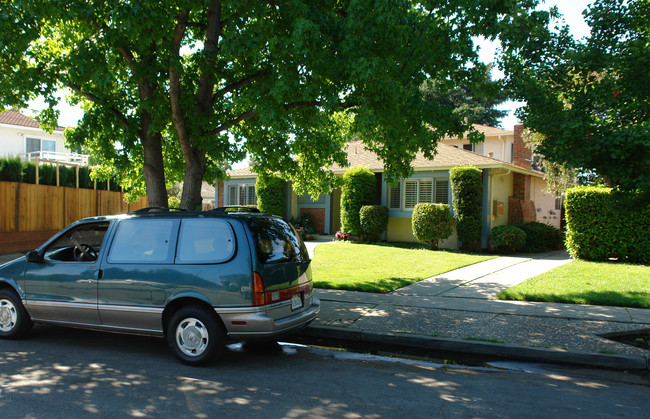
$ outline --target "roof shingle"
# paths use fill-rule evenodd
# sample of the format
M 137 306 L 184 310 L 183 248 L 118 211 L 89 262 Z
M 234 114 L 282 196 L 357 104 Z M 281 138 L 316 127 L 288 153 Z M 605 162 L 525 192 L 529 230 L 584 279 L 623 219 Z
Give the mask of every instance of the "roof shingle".
M 11 110 L 0 113 L 0 124 L 12 125 L 17 126 L 33 128 L 40 128 L 40 122 L 32 118 L 26 116 L 22 114 L 16 110 Z M 58 131 L 62 131 L 65 129 L 62 127 L 58 127 L 54 130 Z

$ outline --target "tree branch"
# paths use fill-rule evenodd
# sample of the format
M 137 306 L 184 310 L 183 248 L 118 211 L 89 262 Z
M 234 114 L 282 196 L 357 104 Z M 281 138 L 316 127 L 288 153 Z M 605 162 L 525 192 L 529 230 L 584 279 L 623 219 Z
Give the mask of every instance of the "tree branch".
M 219 97 L 223 97 L 225 94 L 230 93 L 254 82 L 261 79 L 268 77 L 269 74 L 268 71 L 260 71 L 244 78 L 225 87 L 216 92 L 215 93 L 212 98 L 213 105 Z
M 171 57 L 169 69 L 170 91 L 170 98 L 171 104 L 172 118 L 184 155 L 189 144 L 187 129 L 183 112 L 180 100 L 181 90 L 181 86 L 180 75 L 176 67 L 180 57 L 180 49 L 183 37 L 187 27 L 187 20 L 190 10 L 184 10 L 178 17 L 176 26 L 173 34 L 170 53 Z
M 74 92 L 95 103 L 102 106 L 102 99 L 95 95 L 90 93 L 85 92 L 78 86 L 67 83 L 67 87 L 74 91 Z M 109 111 L 127 131 L 130 129 L 130 125 L 128 119 L 118 110 L 114 107 L 106 107 Z

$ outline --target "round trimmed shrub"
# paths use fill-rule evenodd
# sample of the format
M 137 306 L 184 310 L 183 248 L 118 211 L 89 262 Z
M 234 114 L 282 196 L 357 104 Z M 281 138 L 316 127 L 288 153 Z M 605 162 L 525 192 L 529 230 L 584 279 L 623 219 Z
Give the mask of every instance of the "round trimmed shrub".
M 449 205 L 445 204 L 424 203 L 420 203 L 415 206 L 412 217 L 412 230 L 414 235 L 418 240 L 429 244 L 433 249 L 437 249 L 439 241 L 449 238 L 453 232 L 453 220 L 451 216 Z
M 490 238 L 490 247 L 494 250 L 500 252 L 509 252 L 513 253 L 523 248 L 526 242 L 526 235 L 524 231 L 516 226 L 509 225 L 495 226 L 491 231 Z
M 382 232 L 386 229 L 388 222 L 388 208 L 380 205 L 367 205 L 360 208 L 360 223 L 361 233 L 371 242 L 379 241 Z
M 257 197 L 257 205 L 260 211 L 282 217 L 284 216 L 286 207 L 285 192 L 285 187 L 286 183 L 284 179 L 272 174 L 259 174 L 256 181 L 255 190 Z
M 359 221 L 361 207 L 365 205 L 370 205 L 374 204 L 374 200 L 376 185 L 376 177 L 369 169 L 360 167 L 347 170 L 343 176 L 343 183 L 341 197 L 341 231 L 350 234 L 361 234 L 360 219 Z

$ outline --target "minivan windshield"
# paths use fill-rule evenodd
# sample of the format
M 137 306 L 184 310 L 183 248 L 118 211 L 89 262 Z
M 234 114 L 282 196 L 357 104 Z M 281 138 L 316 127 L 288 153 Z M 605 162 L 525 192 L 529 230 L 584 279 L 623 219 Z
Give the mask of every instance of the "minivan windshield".
M 258 255 L 262 263 L 266 264 L 279 263 L 294 261 L 305 261 L 309 260 L 309 256 L 304 244 L 300 242 L 293 228 L 287 223 L 279 218 L 263 217 L 253 217 L 248 220 L 249 227 L 254 237 L 255 245 Z

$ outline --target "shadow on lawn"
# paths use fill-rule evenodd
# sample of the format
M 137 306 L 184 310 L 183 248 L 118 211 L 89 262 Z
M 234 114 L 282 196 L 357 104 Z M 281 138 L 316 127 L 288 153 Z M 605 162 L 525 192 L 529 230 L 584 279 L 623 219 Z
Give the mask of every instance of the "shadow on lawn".
M 412 279 L 404 278 L 387 278 L 385 279 L 377 280 L 370 283 L 369 282 L 358 284 L 339 284 L 335 285 L 324 281 L 314 280 L 314 287 L 317 288 L 332 289 L 350 291 L 354 291 L 374 293 L 388 293 L 412 284 L 414 283 Z

